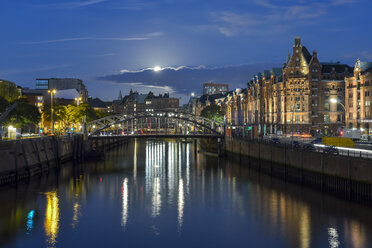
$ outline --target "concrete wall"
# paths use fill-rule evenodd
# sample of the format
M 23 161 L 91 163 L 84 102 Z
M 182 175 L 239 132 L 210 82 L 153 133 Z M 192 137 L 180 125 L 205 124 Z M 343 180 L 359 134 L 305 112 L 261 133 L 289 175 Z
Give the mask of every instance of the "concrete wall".
M 41 138 L 28 139 L 12 141 L 0 141 L 0 184 L 10 183 L 42 173 L 42 172 L 58 166 L 62 163 L 70 160 L 74 160 L 78 162 L 82 161 L 85 156 L 91 153 L 95 154 L 104 152 L 105 150 L 122 143 L 127 139 L 109 138 L 83 141 L 83 135 L 76 135 L 68 138 L 43 137 Z
M 307 184 L 315 185 L 322 189 L 327 188 L 338 191 L 354 193 L 372 198 L 372 160 L 363 158 L 342 156 L 304 150 L 302 149 L 293 149 L 289 147 L 256 142 L 229 137 L 225 137 L 225 141 L 224 148 L 231 156 L 236 157 L 244 156 L 261 161 L 257 169 Z

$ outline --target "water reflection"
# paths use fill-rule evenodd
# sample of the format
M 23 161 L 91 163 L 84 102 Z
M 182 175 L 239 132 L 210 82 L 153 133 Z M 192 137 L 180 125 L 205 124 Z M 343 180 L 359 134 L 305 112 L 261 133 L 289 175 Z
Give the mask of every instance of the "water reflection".
M 340 245 L 338 232 L 336 228 L 330 227 L 332 228 L 328 228 L 329 243 L 329 247 L 332 248 L 338 248 L 339 246 Z
M 60 215 L 59 206 L 59 200 L 56 192 L 47 192 L 46 195 L 47 202 L 46 206 L 45 217 L 44 226 L 47 239 L 46 241 L 48 245 L 48 247 L 55 247 L 59 229 L 59 217 L 60 219 L 59 213 Z
M 48 183 L 35 182 L 22 190 L 18 187 L 12 194 L 0 192 L 0 199 L 5 199 L 7 204 L 0 204 L 0 247 L 34 247 L 36 243 L 26 243 L 34 239 L 46 240 L 47 247 L 98 246 L 102 244 L 88 243 L 93 234 L 102 239 L 107 247 L 120 243 L 141 247 L 162 246 L 194 247 L 199 246 L 224 247 L 240 247 L 248 244 L 253 247 L 285 247 L 296 248 L 325 247 L 347 247 L 360 248 L 370 246 L 372 230 L 372 215 L 369 207 L 360 205 L 325 195 L 313 190 L 263 175 L 249 168 L 244 161 L 241 165 L 231 160 L 218 160 L 199 153 L 195 154 L 193 144 L 180 142 L 173 140 L 139 140 L 108 154 L 106 163 L 94 162 L 61 172 L 55 177 L 51 177 Z M 47 192 L 33 196 L 29 192 Z M 174 245 L 162 240 L 174 240 Z M 45 221 L 39 219 L 45 213 Z M 27 235 L 27 239 L 22 239 L 22 234 Z
M 183 222 L 184 206 L 185 202 L 184 201 L 184 191 L 183 180 L 181 179 L 179 179 L 178 202 L 178 222 L 179 232 L 182 227 Z
M 72 224 L 72 228 L 75 228 L 77 225 L 79 221 L 80 211 L 80 204 L 77 202 L 76 202 L 73 207 L 73 213 Z
M 28 213 L 27 218 L 27 224 L 26 226 L 27 230 L 27 234 L 29 234 L 33 228 L 34 226 L 34 220 L 35 212 L 36 211 L 32 210 Z
M 123 182 L 122 189 L 122 219 L 121 224 L 124 228 L 126 226 L 128 219 L 128 178 L 125 178 Z

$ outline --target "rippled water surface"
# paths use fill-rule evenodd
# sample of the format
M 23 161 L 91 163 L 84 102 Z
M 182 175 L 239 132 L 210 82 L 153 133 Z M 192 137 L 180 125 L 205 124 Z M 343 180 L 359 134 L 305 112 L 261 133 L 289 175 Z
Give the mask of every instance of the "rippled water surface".
M 371 207 L 349 202 L 298 185 L 286 183 L 280 180 L 258 173 L 245 164 L 241 164 L 227 160 L 220 160 L 200 154 L 195 155 L 193 143 L 184 143 L 173 140 L 136 140 L 107 154 L 106 162 L 92 162 L 79 165 L 64 165 L 59 172 L 32 179 L 27 183 L 0 188 L 0 247 L 289 247 L 298 248 L 321 247 L 372 247 L 372 211 Z

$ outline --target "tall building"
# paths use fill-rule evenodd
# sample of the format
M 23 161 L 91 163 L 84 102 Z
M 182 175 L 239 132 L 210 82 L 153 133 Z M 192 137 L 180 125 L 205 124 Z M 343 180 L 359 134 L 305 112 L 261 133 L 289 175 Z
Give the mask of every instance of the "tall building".
M 210 83 L 207 83 L 203 84 L 203 95 L 211 95 L 221 93 L 227 93 L 228 91 L 228 84 L 224 84 Z
M 36 89 L 45 90 L 56 89 L 57 91 L 60 90 L 75 89 L 78 91 L 83 102 L 87 102 L 88 98 L 88 92 L 85 85 L 84 85 L 82 80 L 73 78 L 50 78 L 48 79 L 36 79 Z
M 345 103 L 345 77 L 352 76 L 353 68 L 348 65 L 338 62 L 320 63 L 316 51 L 311 54 L 301 43 L 301 39 L 296 36 L 292 51 L 288 56 L 282 68 L 274 68 L 256 74 L 248 84 L 246 90 L 233 91 L 228 93 L 224 100 L 218 98 L 218 103 L 225 112 L 226 125 L 235 126 L 247 126 L 254 129 L 259 134 L 280 133 L 307 133 L 338 134 L 345 125 L 345 113 L 343 107 Z
M 372 135 L 372 110 L 371 106 L 372 96 L 372 62 L 363 62 L 358 59 L 356 62 L 353 75 L 345 78 L 346 88 L 345 96 L 346 100 L 345 109 L 346 107 L 346 124 L 348 128 L 354 128 L 361 129 L 362 133 L 365 134 Z

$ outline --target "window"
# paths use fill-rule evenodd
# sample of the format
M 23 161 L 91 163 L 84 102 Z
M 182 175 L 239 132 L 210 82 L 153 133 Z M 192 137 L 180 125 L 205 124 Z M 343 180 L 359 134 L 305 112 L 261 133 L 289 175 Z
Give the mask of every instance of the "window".
M 337 122 L 342 122 L 342 115 L 337 115 Z
M 330 115 L 324 115 L 324 123 L 329 123 L 330 121 Z
M 296 111 L 300 111 L 301 110 L 300 107 L 301 105 L 300 104 L 296 104 Z
M 370 106 L 370 101 L 365 101 L 365 106 Z
M 353 93 L 349 93 L 349 98 L 353 98 Z
M 324 111 L 329 111 L 330 109 L 330 104 L 328 103 L 324 103 Z
M 365 95 L 365 96 L 369 96 L 370 95 L 368 90 L 367 92 L 366 90 Z

